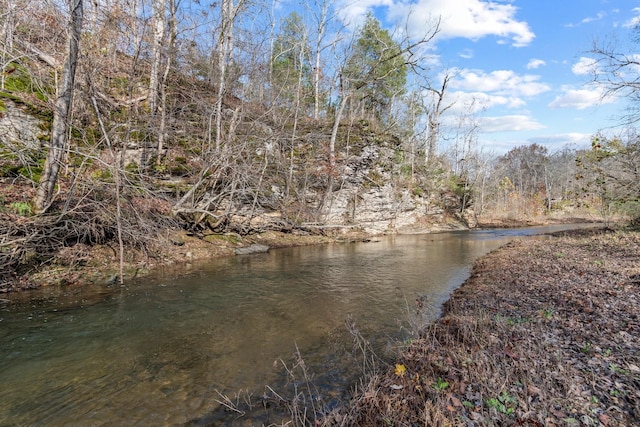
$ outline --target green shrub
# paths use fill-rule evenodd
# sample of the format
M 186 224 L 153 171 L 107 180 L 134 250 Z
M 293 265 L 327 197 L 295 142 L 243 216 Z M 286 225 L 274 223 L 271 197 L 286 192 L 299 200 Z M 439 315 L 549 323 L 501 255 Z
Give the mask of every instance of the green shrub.
M 91 178 L 97 180 L 108 180 L 112 178 L 112 173 L 110 169 L 98 169 L 100 170 L 96 170 L 91 173 Z
M 496 398 L 491 398 L 485 401 L 487 407 L 496 409 L 500 413 L 510 415 L 515 412 L 515 406 L 517 406 L 518 401 L 516 397 L 510 395 L 508 392 L 504 391 Z
M 15 213 L 22 216 L 28 216 L 32 215 L 33 212 L 31 204 L 26 202 L 14 202 L 9 205 L 10 209 Z
M 139 172 L 139 166 L 138 164 L 134 162 L 131 162 L 125 166 L 125 171 L 129 173 L 134 174 Z

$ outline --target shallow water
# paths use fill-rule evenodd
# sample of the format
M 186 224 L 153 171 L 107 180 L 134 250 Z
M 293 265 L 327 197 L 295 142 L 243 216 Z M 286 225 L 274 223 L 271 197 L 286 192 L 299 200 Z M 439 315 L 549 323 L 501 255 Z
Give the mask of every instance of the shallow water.
M 234 425 L 235 413 L 220 411 L 220 393 L 231 397 L 243 389 L 260 397 L 268 384 L 276 390 L 285 390 L 288 377 L 282 365 L 293 366 L 295 349 L 299 351 L 324 403 L 334 404 L 344 397 L 361 371 L 362 353 L 353 352 L 353 338 L 344 324 L 349 318 L 382 357 L 391 353 L 390 344 L 409 336 L 412 325 L 426 323 L 439 315 L 439 307 L 466 278 L 474 259 L 514 238 L 567 227 L 557 227 L 479 231 L 384 237 L 368 243 L 349 243 L 274 250 L 264 254 L 233 257 L 162 272 L 128 284 L 125 288 L 61 289 L 32 294 L 31 302 L 0 304 L 0 425 L 90 426 L 137 425 Z M 418 316 L 416 298 L 427 307 Z

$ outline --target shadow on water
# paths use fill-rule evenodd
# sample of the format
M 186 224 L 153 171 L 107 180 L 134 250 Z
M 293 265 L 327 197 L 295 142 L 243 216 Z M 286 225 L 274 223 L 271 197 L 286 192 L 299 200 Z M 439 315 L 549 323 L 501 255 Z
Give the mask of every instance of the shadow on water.
M 243 425 L 279 423 L 287 401 L 305 388 L 309 404 L 335 406 L 346 397 L 373 353 L 361 351 L 364 339 L 355 340 L 346 324 L 350 318 L 360 334 L 382 359 L 392 357 L 395 343 L 409 337 L 413 328 L 438 317 L 441 304 L 466 278 L 475 259 L 514 238 L 556 230 L 550 227 L 383 237 L 369 243 L 341 244 L 274 250 L 264 254 L 235 257 L 159 272 L 122 288 L 61 289 L 33 295 L 29 301 L 0 305 L 0 420 L 0 425 Z M 416 302 L 427 309 L 417 311 Z

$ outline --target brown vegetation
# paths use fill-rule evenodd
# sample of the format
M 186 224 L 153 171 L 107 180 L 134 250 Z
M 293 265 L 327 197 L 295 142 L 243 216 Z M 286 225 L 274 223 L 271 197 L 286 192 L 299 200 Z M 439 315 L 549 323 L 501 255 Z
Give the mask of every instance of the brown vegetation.
M 531 239 L 515 241 L 477 261 L 472 277 L 445 304 L 443 316 L 403 350 L 395 366 L 382 375 L 375 376 L 346 409 L 330 416 L 326 423 L 333 425 L 381 426 L 443 426 L 447 425 L 474 426 L 510 425 L 547 426 L 628 426 L 640 424 L 640 327 L 639 264 L 640 233 L 619 231 L 601 230 L 561 233 L 547 239 Z
M 439 21 L 425 23 L 425 35 L 397 40 L 371 16 L 363 29 L 350 37 L 331 39 L 343 31 L 331 1 L 310 2 L 303 13 L 279 17 L 264 13 L 259 3 L 225 0 L 209 8 L 195 8 L 173 0 L 74 2 L 0 0 L 0 73 L 0 291 L 44 283 L 33 274 L 58 263 L 55 257 L 86 252 L 88 246 L 108 247 L 119 260 L 119 278 L 122 282 L 127 268 L 137 269 L 142 258 L 144 268 L 166 258 L 163 252 L 174 244 L 163 236 L 179 233 L 202 238 L 208 233 L 237 233 L 244 237 L 267 231 L 321 234 L 326 226 L 369 227 L 373 220 L 381 233 L 411 222 L 417 228 L 458 221 L 473 227 L 477 216 L 493 216 L 503 222 L 537 221 L 547 215 L 639 215 L 637 179 L 638 149 L 635 133 L 616 141 L 600 140 L 589 153 L 568 148 L 554 154 L 538 144 L 515 148 L 500 157 L 485 155 L 477 144 L 477 121 L 471 116 L 449 130 L 440 118 L 452 105 L 446 101 L 450 74 L 439 83 L 423 73 L 428 56 L 415 55 L 439 32 Z

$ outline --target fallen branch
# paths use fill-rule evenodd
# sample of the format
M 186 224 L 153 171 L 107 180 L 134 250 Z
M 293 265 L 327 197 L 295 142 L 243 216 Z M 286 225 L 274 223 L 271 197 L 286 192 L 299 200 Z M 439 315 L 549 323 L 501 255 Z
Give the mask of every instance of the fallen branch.
M 32 53 L 41 61 L 53 68 L 57 69 L 61 68 L 62 64 L 54 57 L 42 51 L 38 48 L 30 43 L 26 42 L 27 41 L 22 41 L 18 38 L 16 42 L 23 45 L 24 48 Z
M 132 105 L 138 104 L 144 101 L 148 98 L 148 95 L 143 95 L 139 97 L 126 100 L 117 100 L 112 97 L 98 91 L 95 91 L 95 95 L 102 100 L 114 108 L 119 107 L 128 107 Z

